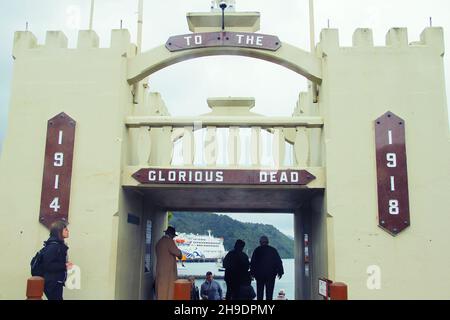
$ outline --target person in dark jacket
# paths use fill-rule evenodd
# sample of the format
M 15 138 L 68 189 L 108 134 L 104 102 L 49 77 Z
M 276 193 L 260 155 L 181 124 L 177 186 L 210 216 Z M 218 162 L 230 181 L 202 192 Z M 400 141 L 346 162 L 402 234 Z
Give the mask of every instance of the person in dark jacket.
M 257 300 L 263 300 L 264 290 L 265 288 L 266 296 L 266 300 L 273 300 L 273 293 L 276 275 L 280 280 L 284 273 L 282 261 L 277 250 L 269 245 L 269 241 L 267 236 L 262 236 L 260 239 L 260 246 L 254 250 L 251 260 L 251 275 L 256 279 L 257 289 Z
M 44 292 L 48 300 L 63 300 L 63 287 L 66 280 L 68 269 L 72 268 L 72 263 L 67 261 L 67 254 L 68 248 L 63 240 L 69 237 L 69 232 L 67 225 L 64 221 L 57 221 L 52 224 L 50 230 L 50 238 L 44 243 L 45 247 L 43 254 L 43 267 L 45 284 L 44 287 Z
M 225 269 L 225 277 L 224 277 L 227 287 L 226 300 L 237 300 L 239 297 L 239 290 L 241 285 L 245 283 L 246 277 L 248 273 L 249 267 L 249 259 L 247 255 L 242 251 L 245 246 L 245 241 L 238 239 L 235 244 L 234 249 L 229 252 L 225 257 L 223 261 L 223 266 Z
M 252 280 L 252 278 L 250 274 L 250 272 L 249 271 L 244 282 L 240 287 L 238 300 L 253 300 L 256 296 L 255 290 L 251 284 Z
M 191 300 L 200 300 L 199 288 L 195 285 L 195 277 L 191 276 L 187 279 L 191 282 L 192 285 L 191 290 Z

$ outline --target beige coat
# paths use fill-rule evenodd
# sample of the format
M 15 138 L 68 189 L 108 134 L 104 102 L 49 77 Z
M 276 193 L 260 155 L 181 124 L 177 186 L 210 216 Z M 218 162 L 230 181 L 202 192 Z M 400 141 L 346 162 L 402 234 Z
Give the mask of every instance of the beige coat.
M 165 235 L 160 239 L 156 245 L 156 290 L 157 300 L 173 300 L 174 283 L 177 279 L 177 272 L 176 257 L 181 258 L 182 254 L 171 237 Z

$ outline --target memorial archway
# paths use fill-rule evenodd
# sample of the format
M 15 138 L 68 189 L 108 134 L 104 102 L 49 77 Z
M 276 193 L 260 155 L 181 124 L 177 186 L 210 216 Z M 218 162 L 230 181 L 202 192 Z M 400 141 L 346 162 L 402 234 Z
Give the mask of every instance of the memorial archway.
M 319 150 L 309 151 L 320 145 L 320 141 L 311 142 L 309 134 L 314 130 L 322 131 L 323 121 L 320 117 L 257 117 L 247 112 L 234 114 L 229 102 L 223 101 L 229 108 L 228 118 L 215 113 L 194 117 L 175 117 L 152 114 L 128 117 L 126 123 L 130 133 L 136 138 L 131 151 L 137 156 L 124 171 L 123 180 L 124 189 L 136 195 L 128 197 L 132 204 L 137 196 L 144 205 L 144 211 L 150 210 L 157 229 L 153 229 L 153 237 L 162 231 L 165 212 L 179 210 L 225 212 L 289 212 L 295 215 L 295 298 L 308 299 L 314 295 L 310 279 L 326 267 L 322 261 L 310 267 L 309 252 L 313 252 L 305 239 L 309 237 L 321 247 L 325 246 L 322 238 L 323 228 L 322 209 L 314 209 L 312 203 L 317 199 L 322 204 L 325 184 L 322 167 L 314 168 L 310 161 L 310 154 Z M 166 44 L 135 56 L 128 60 L 128 83 L 133 86 L 158 71 L 177 63 L 203 57 L 224 55 L 250 57 L 274 63 L 297 73 L 316 84 L 320 84 L 322 80 L 322 61 L 314 54 L 280 41 L 277 36 L 238 32 L 210 32 L 181 35 L 170 37 Z M 263 169 L 258 155 L 252 154 L 254 166 L 250 170 L 239 166 L 239 142 L 233 142 L 228 147 L 231 167 L 219 166 L 213 156 L 207 155 L 206 166 L 196 167 L 193 160 L 195 151 L 193 132 L 200 127 L 207 129 L 208 141 L 215 141 L 217 128 L 229 128 L 231 141 L 239 141 L 239 128 L 251 128 L 253 147 L 259 150 L 260 129 L 273 133 L 276 152 L 274 159 L 275 168 L 266 168 L 266 177 L 272 176 L 275 181 L 261 180 Z M 173 154 L 172 140 L 169 136 L 176 131 L 183 140 L 183 155 L 184 165 L 177 167 L 172 166 L 169 154 Z M 296 157 L 296 164 L 288 168 L 283 166 L 285 140 L 292 143 Z M 294 173 L 300 178 L 295 181 L 283 181 L 283 177 Z M 148 288 L 151 279 L 143 277 L 141 285 Z M 161 150 L 151 146 L 156 143 L 166 145 Z M 197 174 L 206 176 L 205 181 L 195 180 Z M 324 256 L 326 251 L 320 250 L 317 255 Z M 208 173 L 214 172 L 208 182 Z M 158 161 L 163 153 L 164 162 Z M 186 180 L 190 173 L 194 179 Z M 219 174 L 220 179 L 211 179 Z M 205 144 L 205 151 L 211 148 Z
M 291 45 L 273 40 L 277 45 L 272 47 L 264 46 L 265 37 L 269 37 L 273 39 L 278 39 L 277 37 L 257 34 L 250 34 L 226 32 L 219 32 L 221 33 L 199 34 L 203 36 L 202 40 L 197 46 L 194 41 L 191 44 L 189 36 L 195 38 L 196 34 L 176 36 L 169 39 L 166 44 L 155 48 L 131 58 L 128 63 L 128 83 L 133 84 L 168 66 L 187 60 L 208 56 L 229 55 L 250 57 L 263 60 L 274 63 L 287 68 L 305 77 L 315 83 L 321 84 L 322 76 L 321 60 L 313 54 Z M 261 39 L 261 44 L 259 49 L 257 44 L 253 45 L 239 45 L 240 36 L 254 37 L 252 42 L 256 44 L 257 38 Z M 227 39 L 237 38 L 236 43 L 222 43 L 212 42 L 204 37 Z M 182 41 L 186 41 L 185 46 L 179 45 L 177 48 L 167 49 L 174 46 L 171 42 Z

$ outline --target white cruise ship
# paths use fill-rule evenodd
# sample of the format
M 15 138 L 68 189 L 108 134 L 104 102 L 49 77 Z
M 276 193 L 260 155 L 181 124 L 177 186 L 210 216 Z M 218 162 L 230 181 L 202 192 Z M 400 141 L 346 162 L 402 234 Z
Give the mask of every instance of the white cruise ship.
M 224 238 L 216 238 L 211 235 L 211 230 L 208 230 L 208 235 L 189 234 L 181 233 L 176 237 L 174 239 L 178 247 L 186 258 L 188 260 L 200 260 L 204 259 L 211 260 L 216 260 L 221 259 L 225 256 L 226 252 L 223 243 Z

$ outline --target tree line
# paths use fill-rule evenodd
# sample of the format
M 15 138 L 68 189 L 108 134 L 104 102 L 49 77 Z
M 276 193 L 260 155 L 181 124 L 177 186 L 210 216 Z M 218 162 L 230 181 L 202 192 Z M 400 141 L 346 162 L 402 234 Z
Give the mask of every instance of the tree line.
M 199 212 L 174 212 L 169 215 L 169 224 L 175 227 L 178 233 L 190 233 L 203 235 L 207 234 L 207 230 L 211 230 L 212 235 L 216 237 L 223 237 L 225 250 L 229 251 L 233 248 L 236 240 L 241 239 L 246 242 L 246 246 L 244 250 L 250 257 L 256 247 L 259 246 L 259 240 L 260 236 L 265 235 L 270 239 L 270 245 L 276 247 L 282 259 L 292 259 L 294 256 L 294 241 L 290 238 L 271 225 L 259 223 L 251 223 L 241 222 L 233 219 L 228 216 L 218 214 Z

